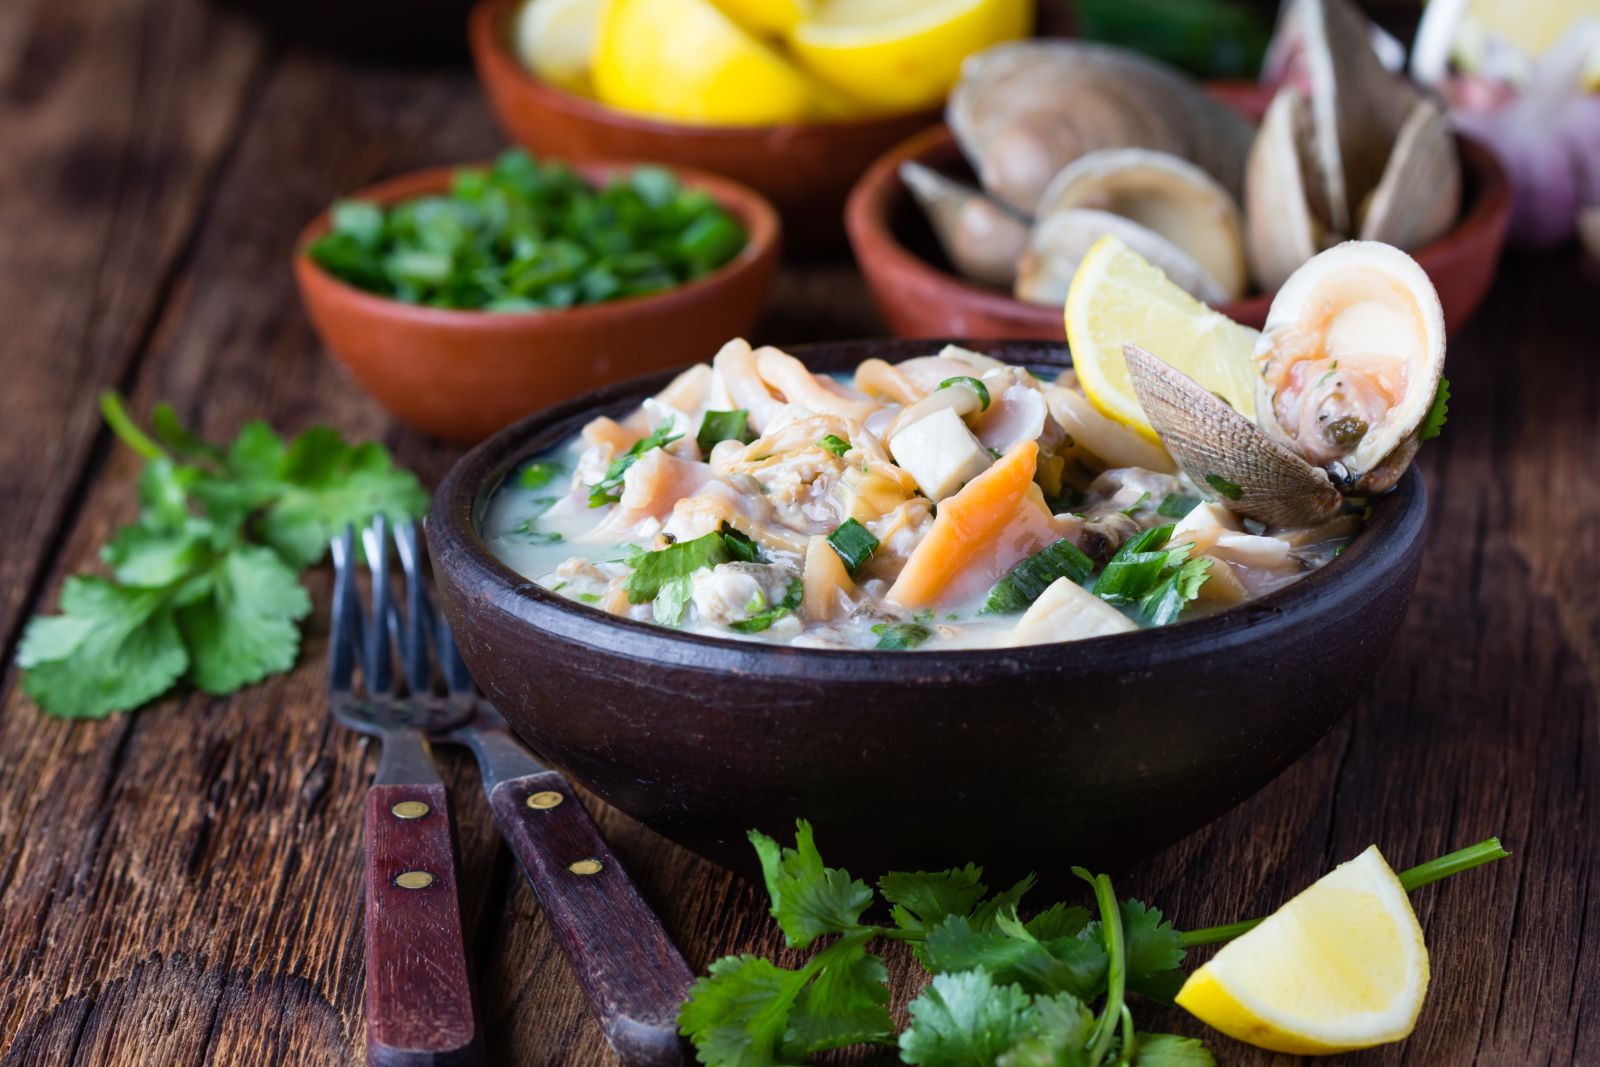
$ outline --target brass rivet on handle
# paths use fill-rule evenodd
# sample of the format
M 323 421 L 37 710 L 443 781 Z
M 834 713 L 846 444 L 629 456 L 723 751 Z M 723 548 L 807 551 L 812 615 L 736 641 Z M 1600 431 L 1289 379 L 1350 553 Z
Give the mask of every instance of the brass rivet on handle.
M 568 866 L 569 871 L 575 874 L 583 876 L 589 876 L 599 873 L 603 866 L 602 862 L 595 858 L 586 858 L 574 862 Z
M 400 801 L 391 807 L 392 814 L 399 818 L 409 820 L 420 818 L 428 814 L 431 809 L 427 803 L 414 800 Z
M 543 810 L 553 809 L 563 803 L 564 799 L 563 794 L 557 791 L 540 791 L 530 794 L 526 799 L 526 804 L 530 809 Z
M 431 873 L 419 870 L 404 871 L 395 877 L 395 884 L 400 887 L 411 890 L 425 889 L 433 884 L 435 879 Z

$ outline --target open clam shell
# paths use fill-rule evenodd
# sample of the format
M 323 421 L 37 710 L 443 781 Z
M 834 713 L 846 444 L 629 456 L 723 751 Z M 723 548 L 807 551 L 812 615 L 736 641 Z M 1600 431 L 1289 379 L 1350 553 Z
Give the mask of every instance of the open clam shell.
M 1110 47 L 1074 41 L 1028 41 L 1004 43 L 968 57 L 946 108 L 947 121 L 988 193 L 1031 216 L 1046 185 L 1064 166 L 1088 152 L 1104 148 L 1143 147 L 1171 153 L 1193 161 L 1235 195 L 1241 190 L 1243 161 L 1252 135 L 1250 125 L 1231 109 L 1210 97 L 1198 83 L 1159 63 Z
M 1331 519 L 1340 509 L 1343 497 L 1324 471 L 1314 467 L 1195 381 L 1137 345 L 1123 345 L 1130 377 L 1143 411 L 1176 463 L 1198 485 L 1211 487 L 1231 510 L 1273 525 L 1309 526 Z
M 1318 183 L 1308 181 L 1315 172 L 1311 157 L 1311 115 L 1306 97 L 1294 87 L 1280 89 L 1266 112 L 1247 161 L 1245 176 L 1245 240 L 1252 275 L 1263 291 L 1275 291 L 1296 269 L 1319 251 L 1327 237 L 1326 204 L 1322 200 L 1323 189 Z
M 1200 167 L 1169 153 L 1140 148 L 1114 148 L 1087 153 L 1060 170 L 1041 194 L 1036 213 L 1041 218 L 1065 209 L 1086 208 L 1106 211 L 1131 220 L 1166 239 L 1200 265 L 1228 300 L 1243 296 L 1249 282 L 1239 210 L 1233 196 Z
M 1010 287 L 1016 279 L 1019 260 L 1029 245 L 1029 224 L 1008 208 L 978 190 L 912 160 L 900 165 L 900 178 L 924 210 L 947 257 L 960 273 L 974 280 L 999 287 Z
M 1419 97 L 1415 89 L 1385 68 L 1371 46 L 1370 22 L 1347 0 L 1297 0 L 1300 9 L 1295 22 L 1303 35 L 1304 61 L 1309 85 L 1318 174 L 1324 190 L 1330 226 L 1336 233 L 1353 234 L 1355 209 L 1378 184 L 1398 133 Z
M 1445 319 L 1436 291 L 1423 269 L 1402 250 L 1377 242 L 1349 241 L 1320 253 L 1292 274 L 1274 298 L 1253 356 L 1258 366 L 1256 418 L 1266 432 L 1311 463 L 1326 469 L 1339 489 L 1351 492 L 1382 492 L 1393 486 L 1415 452 L 1418 432 L 1434 401 L 1445 360 Z
M 1061 307 L 1081 260 L 1098 240 L 1109 234 L 1119 237 L 1132 250 L 1161 269 L 1170 280 L 1206 304 L 1218 304 L 1229 298 L 1226 292 L 1198 261 L 1171 241 L 1131 219 L 1105 211 L 1081 208 L 1071 208 L 1052 212 L 1037 220 L 1018 268 L 1014 293 L 1018 299 L 1041 305 Z
M 1452 125 L 1447 115 L 1431 101 L 1423 97 L 1417 101 L 1399 132 L 1380 181 L 1359 211 L 1359 236 L 1365 240 L 1381 241 L 1406 250 L 1416 249 L 1436 239 L 1449 229 L 1459 213 L 1462 196 L 1462 173 Z

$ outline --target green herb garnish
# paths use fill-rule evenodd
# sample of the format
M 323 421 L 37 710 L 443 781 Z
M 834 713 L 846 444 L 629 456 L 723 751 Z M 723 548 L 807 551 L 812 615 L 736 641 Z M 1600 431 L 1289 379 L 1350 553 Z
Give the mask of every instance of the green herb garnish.
M 879 540 L 858 521 L 850 517 L 827 536 L 827 540 L 843 561 L 849 573 L 853 578 L 870 559 L 880 545 Z
M 523 468 L 518 477 L 518 484 L 525 489 L 534 490 L 545 487 L 561 470 L 558 464 L 547 462 L 532 462 Z
M 600 482 L 589 486 L 588 506 L 594 508 L 617 502 L 620 498 L 625 474 L 641 455 L 653 449 L 663 447 L 679 439 L 682 435 L 671 433 L 672 422 L 663 422 L 644 438 L 634 444 L 625 452 L 612 460 Z
M 992 588 L 979 614 L 1012 614 L 1024 611 L 1056 580 L 1065 577 L 1077 584 L 1083 584 L 1093 571 L 1094 562 L 1069 540 L 1061 539 L 1021 561 Z
M 1176 620 L 1186 605 L 1197 597 L 1200 589 L 1209 577 L 1210 560 L 1204 557 L 1190 561 L 1191 544 L 1168 545 L 1174 526 L 1169 524 L 1145 531 L 1126 542 L 1107 564 L 1091 586 L 1095 594 L 1110 603 L 1120 605 L 1137 605 L 1137 613 L 1147 625 L 1165 625 Z
M 701 569 L 714 567 L 734 559 L 721 532 L 713 532 L 691 540 L 678 542 L 658 550 L 635 549 L 625 561 L 633 569 L 622 586 L 631 604 L 639 604 L 653 601 L 667 583 L 688 576 Z
M 833 938 L 793 971 L 754 955 L 721 957 L 693 986 L 677 1017 L 680 1029 L 706 1067 L 760 1067 L 800 1063 L 814 1053 L 860 1045 L 898 1046 L 901 1062 L 929 1067 L 1113 1067 L 1214 1067 L 1215 1060 L 1197 1039 L 1135 1030 L 1128 994 L 1169 1002 L 1182 983 L 1186 947 L 1227 941 L 1253 928 L 1260 919 L 1181 933 L 1156 909 L 1134 899 L 1117 900 L 1109 876 L 1074 869 L 1091 888 L 1093 909 L 1060 900 L 1024 921 L 1018 909 L 1035 881 L 1032 876 L 992 894 L 979 867 L 884 874 L 875 887 L 823 862 L 809 823 L 800 819 L 792 849 L 754 830 L 748 835 L 761 861 L 771 914 L 791 949 L 804 949 Z M 923 972 L 911 981 L 926 987 L 909 1004 L 910 1025 L 896 1034 L 885 965 L 869 948 L 874 939 L 908 941 Z M 1508 855 L 1495 838 L 1399 874 L 1407 891 Z M 888 922 L 867 918 L 881 901 L 889 905 Z
M 842 458 L 852 447 L 849 441 L 834 434 L 826 434 L 818 443 L 825 449 L 835 455 Z
M 963 385 L 973 390 L 977 395 L 980 401 L 980 411 L 987 410 L 991 402 L 990 394 L 984 382 L 977 378 L 969 376 L 957 376 L 943 380 L 937 388 L 941 389 L 957 385 Z
M 1418 441 L 1423 442 L 1438 436 L 1447 421 L 1450 392 L 1448 379 L 1441 377 L 1434 399 L 1418 431 Z
M 1319 388 L 1331 377 L 1336 373 L 1338 366 L 1338 362 L 1335 358 L 1330 364 L 1329 369 L 1320 376 L 1314 386 L 1314 388 Z
M 871 631 L 880 638 L 874 647 L 876 650 L 899 651 L 915 649 L 932 636 L 932 632 L 928 627 L 915 622 L 875 624 Z
M 224 695 L 292 667 L 299 649 L 298 623 L 312 608 L 297 574 L 321 560 L 332 537 L 347 525 L 364 525 L 379 513 L 401 523 L 423 513 L 428 498 L 413 474 L 395 467 L 387 450 L 375 443 L 351 445 L 329 427 L 313 427 L 286 444 L 265 422 L 247 423 L 228 447 L 211 444 L 181 425 L 171 408 L 160 404 L 152 413 L 153 438 L 133 422 L 121 397 L 108 391 L 100 397 L 101 412 L 117 436 L 147 461 L 137 486 L 141 507 L 136 521 L 118 530 L 100 552 L 113 577 L 68 577 L 60 598 L 61 614 L 31 619 L 17 654 L 25 691 L 48 713 L 66 717 L 99 717 L 140 707 L 183 679 L 209 694 Z
M 1126 515 L 1131 516 L 1144 507 L 1152 494 L 1148 491 L 1144 491 L 1138 499 L 1131 505 L 1125 508 L 1121 509 L 1120 513 Z
M 1158 515 L 1165 518 L 1180 519 L 1185 517 L 1203 501 L 1199 498 L 1177 493 L 1171 493 L 1166 496 L 1156 510 Z
M 1242 496 L 1242 486 L 1227 480 L 1215 473 L 1206 474 L 1205 481 L 1210 487 L 1221 495 L 1231 500 L 1238 501 Z
M 803 594 L 803 580 L 796 578 L 789 583 L 784 597 L 778 604 L 760 611 L 744 620 L 730 624 L 730 629 L 743 633 L 754 633 L 766 630 L 776 621 L 798 609 L 801 603 Z
M 715 445 L 725 440 L 734 440 L 746 445 L 755 439 L 748 425 L 749 412 L 743 408 L 730 411 L 706 411 L 695 440 L 703 454 L 708 454 Z
M 519 149 L 508 150 L 488 169 L 464 168 L 455 172 L 449 193 L 409 199 L 387 209 L 364 201 L 341 201 L 332 206 L 330 231 L 312 243 L 307 254 L 327 271 L 354 286 L 405 302 L 444 308 L 513 312 L 541 311 L 653 293 L 677 287 L 726 263 L 745 246 L 745 232 L 708 194 L 682 186 L 669 171 L 644 166 L 597 189 L 562 163 L 541 163 Z

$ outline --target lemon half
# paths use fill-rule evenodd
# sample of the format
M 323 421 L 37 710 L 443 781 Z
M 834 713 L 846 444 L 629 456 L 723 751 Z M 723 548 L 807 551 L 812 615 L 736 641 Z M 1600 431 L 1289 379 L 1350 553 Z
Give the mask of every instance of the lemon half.
M 1110 235 L 1099 240 L 1082 260 L 1070 286 L 1065 306 L 1065 328 L 1080 386 L 1097 409 L 1153 441 L 1158 440 L 1134 393 L 1122 348 L 1126 342 L 1139 345 L 1220 396 L 1249 419 L 1255 417 L 1255 370 L 1252 355 L 1259 332 L 1237 323 L 1192 297 L 1119 239 Z
M 1252 930 L 1223 947 L 1214 958 L 1191 975 L 1177 996 L 1177 1003 L 1209 1025 L 1240 1040 L 1266 1049 L 1295 1054 L 1324 1054 L 1355 1050 L 1402 1039 L 1413 1031 L 1430 980 L 1428 955 L 1420 926 L 1399 879 L 1374 846 L 1313 884 Z

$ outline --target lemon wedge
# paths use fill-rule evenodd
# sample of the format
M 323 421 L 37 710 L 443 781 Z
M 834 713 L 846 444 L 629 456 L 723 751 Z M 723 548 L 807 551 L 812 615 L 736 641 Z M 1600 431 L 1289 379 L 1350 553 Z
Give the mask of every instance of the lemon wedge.
M 1250 931 L 1223 947 L 1214 958 L 1191 975 L 1176 998 L 1178 1004 L 1209 1025 L 1240 1040 L 1266 1049 L 1295 1054 L 1328 1054 L 1364 1048 L 1401 1039 L 1412 1033 L 1428 986 L 1430 966 L 1422 932 L 1401 882 L 1374 845 L 1319 880 Z
M 590 90 L 590 71 L 596 36 L 604 0 L 530 0 L 518 12 L 513 29 L 513 42 L 516 53 L 526 67 L 541 78 L 566 89 L 587 94 Z
M 601 18 L 593 74 L 598 99 L 613 107 L 687 122 L 736 125 L 765 125 L 801 121 L 825 112 L 824 95 L 805 73 L 763 41 L 745 30 L 709 0 L 609 0 Z
M 715 0 L 719 7 L 732 18 L 753 33 L 775 36 L 780 36 L 790 31 L 809 14 L 812 7 L 812 0 Z
M 1032 30 L 1033 0 L 823 0 L 790 31 L 789 43 L 802 65 L 847 95 L 883 112 L 931 107 L 943 99 L 958 79 L 961 63 L 968 55 L 998 43 L 1024 36 Z
M 1082 260 L 1071 282 L 1065 305 L 1065 328 L 1079 382 L 1089 400 L 1104 414 L 1154 441 L 1158 439 L 1142 410 L 1130 380 L 1122 347 L 1126 343 L 1137 344 L 1220 396 L 1248 418 L 1255 417 L 1255 372 L 1252 354 L 1259 332 L 1237 323 L 1195 299 L 1119 239 L 1110 235 L 1096 242 Z

